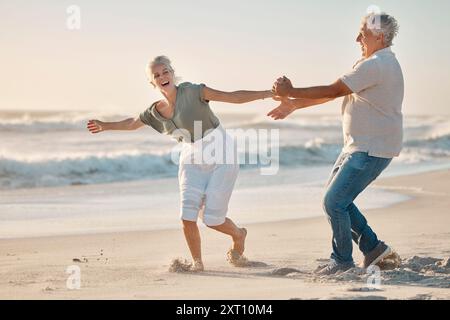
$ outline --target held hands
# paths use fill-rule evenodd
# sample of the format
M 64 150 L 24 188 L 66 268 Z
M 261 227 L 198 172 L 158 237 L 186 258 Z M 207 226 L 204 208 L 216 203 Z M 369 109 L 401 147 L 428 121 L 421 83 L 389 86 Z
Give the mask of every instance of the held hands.
M 286 97 L 290 94 L 289 93 L 293 88 L 291 81 L 286 77 L 284 76 L 277 79 L 272 88 L 272 91 L 275 96 Z
M 103 122 L 102 122 L 98 120 L 89 120 L 87 124 L 87 129 L 93 134 L 101 132 L 105 130 L 105 129 L 103 126 Z
M 275 120 L 285 119 L 289 115 L 296 110 L 296 106 L 293 103 L 288 97 L 289 93 L 293 88 L 291 81 L 286 77 L 284 76 L 277 79 L 272 88 L 273 98 L 276 101 L 281 101 L 280 105 L 276 108 L 270 111 L 267 115 Z

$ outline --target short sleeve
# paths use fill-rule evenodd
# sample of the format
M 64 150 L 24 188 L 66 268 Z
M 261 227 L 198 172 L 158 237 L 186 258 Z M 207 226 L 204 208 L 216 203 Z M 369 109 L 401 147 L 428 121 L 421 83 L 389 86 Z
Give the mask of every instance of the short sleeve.
M 151 127 L 157 131 L 163 134 L 166 130 L 164 123 L 157 119 L 152 112 L 153 107 L 155 106 L 157 102 L 154 102 L 149 108 L 144 111 L 139 115 L 139 119 L 146 125 Z
M 204 98 L 204 92 L 205 84 L 195 84 L 186 82 L 179 86 L 181 87 L 184 92 L 184 94 L 188 96 L 193 102 L 199 101 L 206 104 L 210 102 Z
M 146 125 L 148 126 L 152 126 L 153 114 L 152 116 L 151 110 L 153 106 L 155 103 L 153 104 L 139 115 L 140 120 Z
M 202 84 L 197 85 L 199 86 L 199 93 L 200 101 L 204 103 L 209 103 L 209 100 L 206 100 L 204 97 L 204 90 L 206 86 L 206 85 L 202 83 Z
M 379 68 L 378 63 L 375 59 L 368 59 L 370 60 L 365 60 L 360 63 L 358 63 L 352 71 L 341 77 L 341 81 L 345 83 L 354 93 L 358 93 L 364 90 L 374 86 L 380 83 L 380 72 Z

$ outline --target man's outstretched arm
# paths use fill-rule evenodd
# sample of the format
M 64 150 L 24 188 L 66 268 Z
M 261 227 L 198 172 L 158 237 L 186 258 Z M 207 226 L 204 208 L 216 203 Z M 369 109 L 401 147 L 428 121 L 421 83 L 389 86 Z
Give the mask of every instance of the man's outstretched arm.
M 277 80 L 273 86 L 272 91 L 276 96 L 295 98 L 310 99 L 333 99 L 351 94 L 352 92 L 348 87 L 343 81 L 339 79 L 331 85 L 325 86 L 320 86 L 305 88 L 294 88 L 290 80 L 286 77 L 282 77 Z

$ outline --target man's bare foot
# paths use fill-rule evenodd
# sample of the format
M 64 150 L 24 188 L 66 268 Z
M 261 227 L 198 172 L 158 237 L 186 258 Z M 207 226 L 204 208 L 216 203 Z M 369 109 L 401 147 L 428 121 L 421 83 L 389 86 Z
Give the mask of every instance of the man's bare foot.
M 233 238 L 233 241 L 232 250 L 236 252 L 240 255 L 243 255 L 245 248 L 245 242 L 247 234 L 247 229 L 245 228 L 241 228 L 241 233 L 239 237 L 235 238 Z

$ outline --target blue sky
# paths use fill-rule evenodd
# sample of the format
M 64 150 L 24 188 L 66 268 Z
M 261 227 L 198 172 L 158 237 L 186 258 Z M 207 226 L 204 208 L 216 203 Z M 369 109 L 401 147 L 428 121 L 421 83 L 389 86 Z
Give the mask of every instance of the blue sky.
M 395 0 L 385 1 L 344 0 L 340 1 L 285 1 L 170 1 L 58 1 L 42 0 L 38 2 L 0 0 L 0 34 L 2 69 L 0 76 L 0 109 L 55 110 L 84 110 L 120 112 L 132 114 L 140 111 L 161 96 L 147 84 L 144 67 L 149 59 L 160 54 L 168 55 L 172 60 L 177 73 L 184 81 L 201 82 L 221 90 L 251 89 L 258 90 L 269 89 L 277 76 L 286 74 L 297 87 L 331 83 L 349 70 L 361 54 L 355 40 L 361 19 L 370 5 L 376 5 L 397 18 L 400 25 L 400 33 L 393 48 L 403 68 L 406 86 L 404 114 L 450 114 L 448 93 L 450 86 L 449 64 L 450 50 L 450 20 L 446 17 L 450 11 L 450 0 L 418 1 Z M 266 112 L 276 103 L 265 101 L 242 106 L 212 104 L 218 110 L 246 110 Z M 81 30 L 71 31 L 66 28 L 67 15 L 66 10 L 69 5 L 77 5 L 81 10 Z M 312 112 L 339 113 L 340 100 L 318 108 Z

